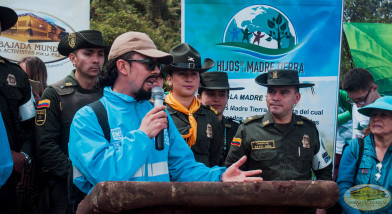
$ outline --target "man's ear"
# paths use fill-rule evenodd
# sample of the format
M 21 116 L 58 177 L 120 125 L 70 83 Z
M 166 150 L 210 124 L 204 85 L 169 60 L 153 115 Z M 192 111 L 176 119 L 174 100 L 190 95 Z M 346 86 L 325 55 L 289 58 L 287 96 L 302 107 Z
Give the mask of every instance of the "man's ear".
M 201 100 L 201 98 L 200 94 L 197 94 L 197 99 L 200 100 Z
M 295 95 L 296 96 L 295 99 L 295 104 L 296 104 L 300 101 L 301 95 L 298 91 Z
M 128 64 L 125 60 L 119 59 L 118 61 L 117 59 L 116 65 L 119 72 L 121 74 L 125 76 L 127 76 L 129 74 L 127 68 L 127 66 L 130 66 L 129 63 Z
M 373 87 L 376 92 L 378 89 L 378 85 L 376 84 L 375 83 Z
M 70 53 L 69 56 L 70 61 L 71 61 L 74 66 L 76 65 L 76 61 L 77 57 L 75 53 Z

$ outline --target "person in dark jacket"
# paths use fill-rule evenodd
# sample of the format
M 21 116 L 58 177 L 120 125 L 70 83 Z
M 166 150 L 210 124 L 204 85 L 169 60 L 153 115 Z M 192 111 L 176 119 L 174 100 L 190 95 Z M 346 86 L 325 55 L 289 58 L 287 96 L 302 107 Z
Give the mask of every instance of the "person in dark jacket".
M 318 180 L 332 180 L 332 161 L 321 140 L 315 123 L 304 117 L 293 113 L 293 107 L 300 101 L 301 95 L 298 88 L 313 87 L 314 83 L 300 83 L 299 78 L 298 71 L 294 70 L 271 70 L 266 73 L 260 75 L 255 79 L 256 83 L 268 88 L 266 97 L 268 112 L 263 115 L 258 115 L 247 118 L 240 126 L 231 144 L 230 150 L 225 162 L 225 166 L 230 166 L 244 155 L 248 157 L 247 161 L 243 166 L 243 170 L 261 169 L 263 172 L 263 179 L 268 181 L 275 180 L 312 180 L 312 171 Z M 318 208 L 317 213 L 324 213 L 324 210 Z
M 35 104 L 28 78 L 24 71 L 17 65 L 0 56 L 0 111 L 3 117 L 4 123 L 8 138 L 14 165 L 12 173 L 0 190 L 0 207 L 1 213 L 19 213 L 19 203 L 16 190 L 17 183 L 24 167 L 31 163 L 34 134 L 34 128 Z M 0 6 L 0 32 L 10 29 L 17 22 L 18 17 L 14 10 L 7 7 Z
M 221 128 L 223 139 L 223 141 L 221 153 L 221 157 L 219 163 L 220 166 L 223 166 L 231 144 L 231 142 L 239 126 L 239 123 L 233 119 L 229 117 L 224 117 L 223 113 L 227 105 L 229 97 L 229 90 L 241 90 L 245 88 L 241 87 L 230 87 L 228 79 L 228 76 L 226 72 L 206 72 L 199 75 L 201 79 L 197 97 L 203 105 L 208 105 L 215 109 L 218 117 L 221 122 Z
M 85 30 L 78 32 L 74 32 L 62 38 L 58 46 L 59 53 L 64 56 L 68 56 L 75 68 L 68 76 L 46 88 L 37 106 L 36 117 L 35 121 L 36 127 L 36 133 L 37 157 L 47 173 L 49 184 L 45 187 L 50 189 L 45 191 L 49 196 L 49 201 L 44 201 L 46 208 L 51 213 L 71 213 L 72 209 L 68 199 L 67 183 L 69 171 L 73 168 L 68 156 L 68 150 L 69 130 L 74 114 L 82 107 L 102 97 L 102 92 L 95 87 L 97 76 L 101 73 L 103 64 L 105 59 L 105 52 L 108 53 L 109 47 L 104 44 L 101 32 L 94 30 Z
M 221 145 L 223 144 L 220 127 L 220 122 L 215 112 L 211 108 L 200 103 L 195 96 L 200 80 L 199 74 L 204 72 L 214 66 L 214 62 L 211 58 L 206 58 L 203 65 L 201 63 L 201 57 L 197 50 L 187 43 L 181 43 L 173 48 L 170 52 L 173 56 L 173 62 L 169 65 L 163 65 L 162 72 L 167 75 L 166 79 L 168 84 L 172 89 L 165 99 L 167 109 L 174 121 L 177 128 L 193 152 L 195 157 L 196 161 L 211 167 L 219 164 Z
M 231 144 L 230 150 L 225 162 L 225 166 L 229 166 L 245 155 L 249 158 L 243 166 L 242 170 L 263 169 L 263 180 L 312 180 L 312 170 L 318 180 L 332 180 L 332 168 L 331 159 L 320 140 L 320 136 L 315 124 L 310 120 L 302 116 L 293 113 L 293 106 L 298 103 L 301 97 L 299 92 L 299 88 L 312 87 L 314 83 L 300 83 L 297 70 L 270 70 L 269 72 L 259 75 L 256 79 L 256 83 L 268 87 L 266 100 L 268 109 L 267 114 L 253 116 L 246 119 L 240 126 Z

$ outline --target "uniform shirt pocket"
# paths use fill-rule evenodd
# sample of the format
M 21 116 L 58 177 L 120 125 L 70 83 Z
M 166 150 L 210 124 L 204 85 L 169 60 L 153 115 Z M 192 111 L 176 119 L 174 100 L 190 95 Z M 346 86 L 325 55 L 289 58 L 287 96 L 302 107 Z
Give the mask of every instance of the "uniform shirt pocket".
M 310 163 L 313 159 L 314 155 L 314 150 L 310 148 L 298 147 L 299 149 L 298 154 L 298 158 L 303 161 L 310 161 Z

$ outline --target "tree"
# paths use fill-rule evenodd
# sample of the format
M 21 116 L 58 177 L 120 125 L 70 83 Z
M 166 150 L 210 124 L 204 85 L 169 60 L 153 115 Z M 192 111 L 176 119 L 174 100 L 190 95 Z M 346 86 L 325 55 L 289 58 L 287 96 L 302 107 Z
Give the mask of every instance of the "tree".
M 269 33 L 269 35 L 270 37 L 265 40 L 270 41 L 271 41 L 271 37 L 272 38 L 276 40 L 278 45 L 278 49 L 281 49 L 281 40 L 284 38 L 288 39 L 290 38 L 290 34 L 288 30 L 287 23 L 287 21 L 282 18 L 281 14 L 280 14 L 276 17 L 278 18 L 273 17 L 272 20 L 268 20 L 268 26 L 272 29 Z
M 151 0 L 147 1 L 141 0 L 90 0 L 90 12 L 91 16 L 90 21 L 91 29 L 100 30 L 103 34 L 104 40 L 106 44 L 112 44 L 115 38 L 123 33 L 130 31 L 138 31 L 146 33 L 155 43 L 158 49 L 165 51 L 169 51 L 173 47 L 180 42 L 180 14 L 178 10 L 180 4 L 180 0 L 175 1 L 165 0 Z

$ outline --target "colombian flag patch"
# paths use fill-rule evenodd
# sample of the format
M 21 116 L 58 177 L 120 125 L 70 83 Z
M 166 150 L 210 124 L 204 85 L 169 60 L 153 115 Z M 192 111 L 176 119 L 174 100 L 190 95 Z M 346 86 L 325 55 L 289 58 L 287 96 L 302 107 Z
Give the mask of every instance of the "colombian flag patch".
M 37 108 L 49 108 L 50 106 L 50 100 L 49 99 L 45 99 L 40 101 L 39 102 L 37 106 Z
M 240 147 L 242 140 L 243 139 L 237 138 L 234 137 L 231 143 L 231 145 Z

